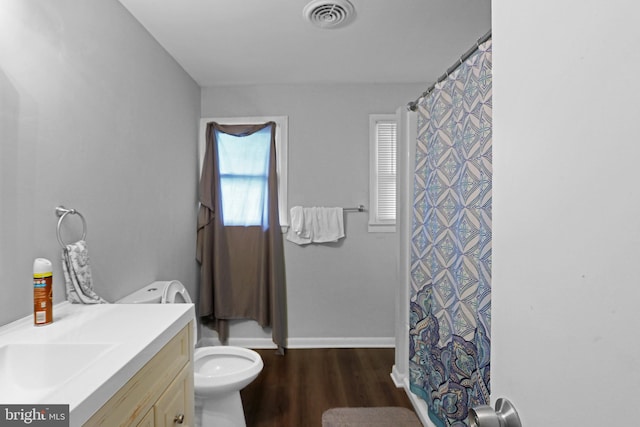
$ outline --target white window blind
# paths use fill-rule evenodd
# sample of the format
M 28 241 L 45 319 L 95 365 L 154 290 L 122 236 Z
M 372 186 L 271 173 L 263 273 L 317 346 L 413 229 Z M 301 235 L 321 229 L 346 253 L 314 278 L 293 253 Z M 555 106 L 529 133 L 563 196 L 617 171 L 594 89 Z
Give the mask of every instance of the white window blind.
M 395 115 L 370 115 L 370 149 L 371 153 L 370 178 L 370 208 L 369 231 L 385 231 L 390 232 L 395 231 L 396 209 L 396 174 L 397 162 L 396 154 L 397 140 L 397 121 Z

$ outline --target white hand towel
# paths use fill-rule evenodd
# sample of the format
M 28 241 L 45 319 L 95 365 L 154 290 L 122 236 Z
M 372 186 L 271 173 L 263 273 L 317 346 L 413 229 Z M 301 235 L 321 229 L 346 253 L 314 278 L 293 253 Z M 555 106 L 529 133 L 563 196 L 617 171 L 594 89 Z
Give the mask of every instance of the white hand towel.
M 295 206 L 290 209 L 291 225 L 286 235 L 286 239 L 297 244 L 302 245 L 311 243 L 311 237 L 310 239 L 311 230 L 308 226 L 307 222 L 311 219 L 305 216 L 304 208 L 300 206 Z
M 312 242 L 311 238 L 305 238 L 301 237 L 293 231 L 294 230 L 290 227 L 286 235 L 286 239 L 292 242 L 293 243 L 300 245 L 304 245 L 312 243 Z
M 344 219 L 343 208 L 337 207 L 332 208 L 318 207 L 314 207 L 304 208 L 297 206 L 290 210 L 291 218 L 291 226 L 287 232 L 286 239 L 292 242 L 300 245 L 304 245 L 312 243 L 321 243 L 336 242 L 341 238 L 345 237 L 344 230 Z
M 314 208 L 313 236 L 312 237 L 313 242 L 321 243 L 330 242 L 336 242 L 341 238 L 345 237 L 344 230 L 344 219 L 343 208 L 339 207 L 333 207 L 329 208 L 325 207 Z
M 305 226 L 305 222 L 304 209 L 300 206 L 295 206 L 290 209 L 291 223 L 291 227 L 294 233 L 299 236 L 304 237 L 309 237 L 309 232 Z

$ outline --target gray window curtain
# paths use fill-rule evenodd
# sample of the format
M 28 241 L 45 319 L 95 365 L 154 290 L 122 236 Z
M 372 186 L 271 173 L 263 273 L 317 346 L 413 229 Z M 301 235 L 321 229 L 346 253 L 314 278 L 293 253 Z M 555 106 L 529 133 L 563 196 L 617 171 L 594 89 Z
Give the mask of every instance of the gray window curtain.
M 199 211 L 197 229 L 197 260 L 200 264 L 201 276 L 199 298 L 199 313 L 203 322 L 217 331 L 221 341 L 226 344 L 229 334 L 228 321 L 235 319 L 253 319 L 263 327 L 271 327 L 273 341 L 283 351 L 286 340 L 286 307 L 283 239 L 279 222 L 276 166 L 275 127 L 274 121 L 258 125 L 222 125 L 211 121 L 206 128 L 206 148 L 199 193 L 201 206 Z M 250 135 L 266 127 L 271 127 L 271 136 L 268 184 L 268 215 L 264 224 L 253 226 L 223 226 L 222 206 L 216 135 L 216 131 L 236 136 Z

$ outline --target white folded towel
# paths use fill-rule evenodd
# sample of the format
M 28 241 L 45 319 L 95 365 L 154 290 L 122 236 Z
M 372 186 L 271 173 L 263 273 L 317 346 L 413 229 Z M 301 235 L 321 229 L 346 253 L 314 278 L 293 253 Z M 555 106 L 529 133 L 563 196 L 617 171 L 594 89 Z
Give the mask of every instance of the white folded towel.
M 313 222 L 314 227 L 313 238 L 313 242 L 319 243 L 330 242 L 335 242 L 344 237 L 344 219 L 343 208 L 339 207 L 325 208 L 327 207 L 322 207 L 318 208 L 310 208 L 316 210 L 309 213 L 316 216 Z
M 328 208 L 324 207 L 318 207 L 304 208 L 297 206 L 291 209 L 291 226 L 286 236 L 287 240 L 300 245 L 312 243 L 319 243 L 336 242 L 341 238 L 345 237 L 344 231 L 343 208 L 337 207 Z
M 290 226 L 286 236 L 287 240 L 300 245 L 308 244 L 312 242 L 311 235 L 312 228 L 310 223 L 311 217 L 307 215 L 305 217 L 305 209 L 300 206 L 295 206 L 290 209 L 291 221 L 291 226 Z
M 309 230 L 305 226 L 305 222 L 304 209 L 300 206 L 295 206 L 290 209 L 291 221 L 291 227 L 294 233 L 298 236 L 305 238 L 309 238 Z

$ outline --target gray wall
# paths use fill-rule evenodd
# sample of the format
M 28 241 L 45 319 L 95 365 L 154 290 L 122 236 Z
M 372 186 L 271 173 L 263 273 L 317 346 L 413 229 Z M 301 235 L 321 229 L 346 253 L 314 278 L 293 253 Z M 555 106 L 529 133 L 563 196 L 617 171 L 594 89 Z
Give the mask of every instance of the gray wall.
M 161 278 L 180 278 L 194 293 L 196 285 L 195 241 L 197 124 L 200 113 L 200 88 L 128 13 L 116 0 L 75 1 L 71 0 L 41 1 L 3 0 L 0 6 L 0 204 L 0 325 L 32 313 L 32 264 L 35 257 L 47 257 L 54 263 L 54 303 L 65 299 L 54 208 L 59 204 L 78 209 L 88 221 L 87 239 L 96 288 L 99 294 L 112 301 L 151 281 Z M 74 240 L 80 235 L 73 228 L 80 223 L 77 217 L 68 219 L 67 239 Z
M 202 117 L 219 117 L 285 115 L 289 116 L 289 206 L 344 206 L 369 205 L 369 143 L 368 128 L 370 113 L 392 113 L 424 90 L 425 85 L 288 85 L 203 88 L 202 94 Z M 285 250 L 290 344 L 297 346 L 339 343 L 341 338 L 350 338 L 347 342 L 358 342 L 356 338 L 366 338 L 360 342 L 382 341 L 392 343 L 395 332 L 394 316 L 397 246 L 395 233 L 367 233 L 368 213 L 345 213 L 346 238 L 335 244 L 301 246 L 285 241 Z M 232 323 L 231 337 L 269 337 L 253 322 Z
M 196 146 L 199 116 L 289 115 L 289 205 L 368 206 L 368 114 L 393 112 L 423 90 L 425 85 L 263 86 L 206 88 L 202 90 L 115 0 L 85 1 L 59 0 L 54 3 L 4 0 L 0 6 L 0 215 L 0 325 L 32 312 L 31 267 L 35 257 L 45 257 L 54 261 L 54 302 L 65 300 L 54 209 L 59 203 L 79 210 L 87 217 L 89 247 L 96 291 L 111 302 L 153 280 L 175 278 L 181 280 L 193 295 L 197 295 L 197 266 L 194 259 L 197 176 Z M 346 213 L 346 238 L 336 244 L 302 247 L 285 242 L 289 313 L 289 334 L 295 344 L 334 342 L 339 338 L 392 341 L 394 334 L 394 286 L 396 266 L 396 234 L 368 234 L 366 213 Z M 232 325 L 232 337 L 269 338 L 269 334 L 250 321 Z M 65 239 L 74 240 L 79 234 L 77 216 L 65 220 Z

